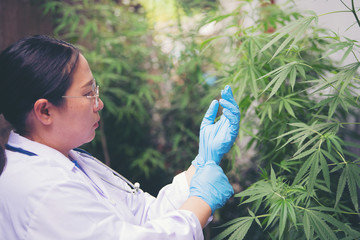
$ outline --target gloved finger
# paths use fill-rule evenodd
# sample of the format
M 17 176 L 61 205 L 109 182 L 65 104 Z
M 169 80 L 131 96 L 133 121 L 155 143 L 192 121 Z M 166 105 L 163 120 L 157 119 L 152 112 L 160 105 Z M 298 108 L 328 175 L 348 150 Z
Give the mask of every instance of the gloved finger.
M 235 107 L 233 104 L 226 100 L 222 99 L 220 99 L 220 103 L 221 105 L 224 109 L 228 109 L 234 116 L 238 118 L 239 122 L 240 120 L 240 113 L 239 109 L 237 105 Z
M 223 115 L 229 120 L 230 124 L 229 128 L 232 135 L 236 135 L 238 134 L 239 126 L 240 119 L 235 115 L 227 109 L 224 109 L 223 111 Z
M 219 106 L 219 102 L 217 100 L 213 100 L 210 105 L 202 121 L 200 129 L 209 125 L 213 124 L 217 114 Z
M 233 114 L 230 110 L 226 109 L 223 109 L 223 114 L 229 121 L 231 125 L 238 125 L 240 121 L 240 119 L 239 115 Z
M 224 90 L 221 91 L 221 97 L 226 100 L 230 102 L 235 106 L 238 108 L 238 106 L 233 96 L 233 94 L 230 86 L 228 85 L 226 86 L 225 86 Z

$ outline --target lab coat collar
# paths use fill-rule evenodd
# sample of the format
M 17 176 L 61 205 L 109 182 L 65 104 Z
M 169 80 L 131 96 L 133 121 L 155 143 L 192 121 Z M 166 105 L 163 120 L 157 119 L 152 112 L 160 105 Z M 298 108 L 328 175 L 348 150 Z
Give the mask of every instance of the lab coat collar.
M 75 167 L 75 164 L 60 152 L 50 147 L 40 143 L 36 142 L 24 137 L 13 131 L 11 131 L 9 136 L 8 143 L 9 145 L 17 148 L 21 148 L 25 150 L 33 153 L 44 159 L 49 160 L 47 161 L 51 164 L 56 164 L 66 168 L 66 169 L 71 170 Z
M 73 150 L 72 149 L 69 153 L 69 157 L 74 160 L 76 160 L 78 164 L 79 164 L 83 171 L 92 181 L 95 185 L 95 187 L 100 194 L 107 198 L 109 198 L 109 194 L 104 185 L 103 186 L 103 182 L 95 172 L 89 167 L 87 165 L 84 158 L 85 158 L 85 156 L 80 154 L 80 153 Z M 90 155 L 86 155 L 87 159 L 88 157 L 90 161 L 95 161 L 91 159 L 90 160 L 91 156 Z

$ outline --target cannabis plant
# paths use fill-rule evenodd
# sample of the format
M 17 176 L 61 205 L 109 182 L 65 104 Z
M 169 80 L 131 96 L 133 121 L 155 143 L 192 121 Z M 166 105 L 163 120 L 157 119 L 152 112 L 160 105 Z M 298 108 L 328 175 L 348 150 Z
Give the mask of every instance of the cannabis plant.
M 213 36 L 204 43 L 203 52 L 208 48 L 217 48 L 221 49 L 217 59 L 224 63 L 218 69 L 218 75 L 222 76 L 221 82 L 233 86 L 242 114 L 240 141 L 245 141 L 243 136 L 248 136 L 247 148 L 256 151 L 251 160 L 258 173 L 258 179 L 245 189 L 234 196 L 240 200 L 239 212 L 247 208 L 247 213 L 223 225 L 225 229 L 215 239 L 256 239 L 284 239 L 360 239 L 359 198 L 360 175 L 357 126 L 359 117 L 359 64 L 358 57 L 360 46 L 358 42 L 317 26 L 319 16 L 313 13 L 303 14 L 287 5 L 283 10 L 280 6 L 260 1 L 239 1 L 239 7 L 229 14 L 213 17 L 207 23 L 223 24 L 224 31 Z M 357 14 L 359 10 L 355 8 L 353 0 L 351 6 L 344 5 L 345 10 L 354 15 L 354 25 L 348 27 L 354 31 L 359 31 L 360 24 Z M 333 60 L 332 54 L 343 51 L 341 60 Z M 343 64 L 351 56 L 355 58 L 353 63 Z

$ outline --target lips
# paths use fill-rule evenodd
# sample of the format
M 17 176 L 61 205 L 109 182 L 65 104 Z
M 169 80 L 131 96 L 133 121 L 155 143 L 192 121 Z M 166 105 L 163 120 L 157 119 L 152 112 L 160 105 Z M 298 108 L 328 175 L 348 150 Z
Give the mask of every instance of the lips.
M 94 125 L 95 128 L 99 127 L 100 117 L 99 115 L 98 118 Z

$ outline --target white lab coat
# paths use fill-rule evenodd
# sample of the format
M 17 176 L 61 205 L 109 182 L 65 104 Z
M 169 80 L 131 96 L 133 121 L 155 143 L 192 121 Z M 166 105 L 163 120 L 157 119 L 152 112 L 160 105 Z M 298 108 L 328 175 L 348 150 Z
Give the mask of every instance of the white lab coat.
M 23 152 L 6 150 L 7 164 L 4 171 L 0 177 L 0 239 L 13 240 L 25 239 L 30 240 L 42 240 L 57 239 L 61 240 L 82 239 L 86 240 L 135 239 L 203 239 L 202 228 L 196 216 L 191 211 L 177 210 L 189 196 L 189 189 L 184 172 L 177 175 L 172 182 L 161 190 L 156 198 L 142 191 L 134 195 L 121 190 L 100 179 L 104 177 L 107 181 L 116 182 L 126 188 L 131 189 L 124 181 L 114 175 L 106 168 L 85 155 L 73 150 L 70 152 L 70 157 L 78 162 L 83 171 L 76 167 L 74 163 L 56 150 L 25 138 L 11 131 L 8 143 L 11 146 L 36 154 L 32 156 Z

